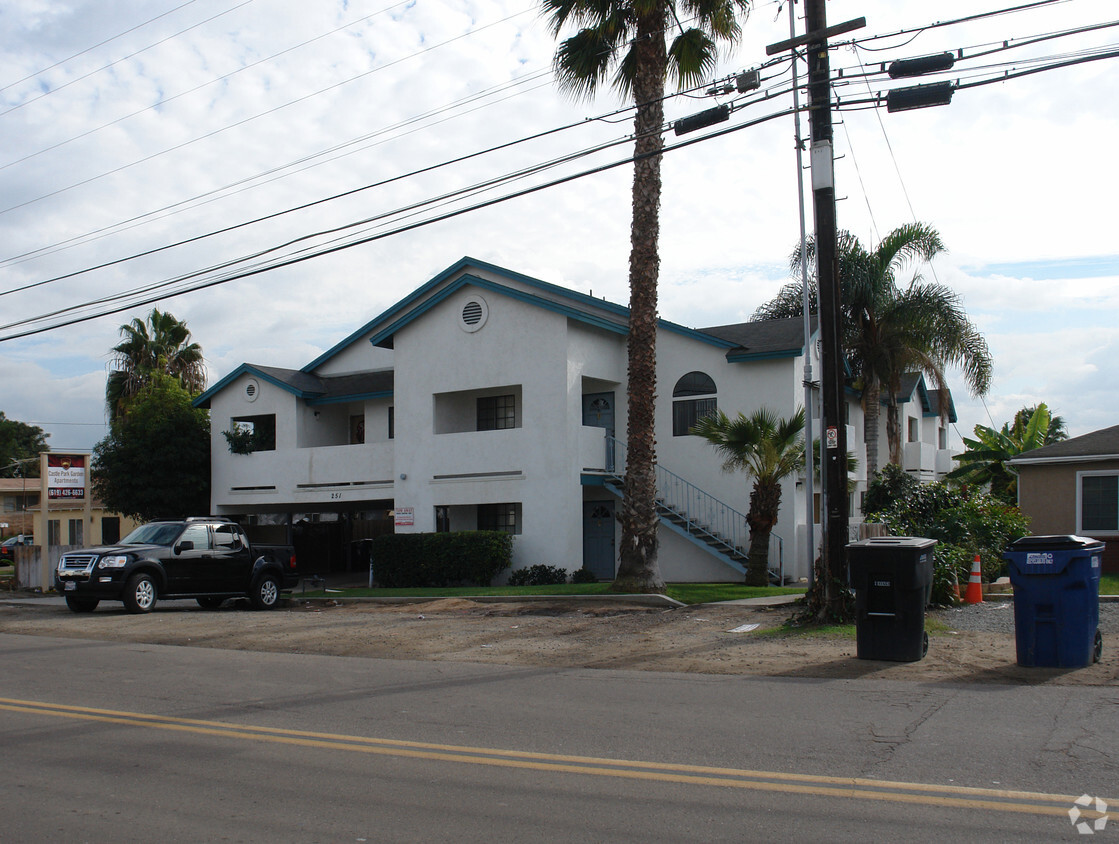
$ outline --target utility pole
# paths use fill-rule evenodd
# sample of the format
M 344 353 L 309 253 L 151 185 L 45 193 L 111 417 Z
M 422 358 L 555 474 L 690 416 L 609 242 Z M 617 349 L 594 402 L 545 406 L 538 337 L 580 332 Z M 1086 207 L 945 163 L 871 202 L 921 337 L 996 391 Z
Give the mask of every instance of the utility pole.
M 823 487 L 823 546 L 824 580 L 822 584 L 825 606 L 832 614 L 837 608 L 846 575 L 845 547 L 848 542 L 847 445 L 843 380 L 841 299 L 838 263 L 830 79 L 825 0 L 805 0 L 807 44 L 809 119 L 811 144 L 810 149 L 817 268 L 819 321 L 821 342 L 821 386 L 824 446 Z
M 808 85 L 811 174 L 812 178 L 821 352 L 821 387 L 824 445 L 823 486 L 823 574 L 817 587 L 822 588 L 824 609 L 830 616 L 838 615 L 847 579 L 845 547 L 848 541 L 847 448 L 843 367 L 841 299 L 838 264 L 830 85 L 830 67 L 827 42 L 828 37 L 865 27 L 865 17 L 827 27 L 824 0 L 805 0 L 806 34 L 766 47 L 768 56 L 805 45 L 808 68 Z

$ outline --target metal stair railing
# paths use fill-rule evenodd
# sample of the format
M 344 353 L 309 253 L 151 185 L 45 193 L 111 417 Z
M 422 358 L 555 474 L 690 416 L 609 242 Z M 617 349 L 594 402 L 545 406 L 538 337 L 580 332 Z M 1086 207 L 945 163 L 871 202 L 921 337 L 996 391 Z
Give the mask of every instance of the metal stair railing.
M 670 518 L 692 535 L 701 539 L 732 557 L 746 558 L 748 550 L 748 532 L 746 515 L 657 463 L 655 469 L 658 508 L 664 516 Z M 609 468 L 607 475 L 622 484 L 625 459 L 615 459 L 619 448 L 624 455 L 625 443 L 607 434 L 607 450 Z

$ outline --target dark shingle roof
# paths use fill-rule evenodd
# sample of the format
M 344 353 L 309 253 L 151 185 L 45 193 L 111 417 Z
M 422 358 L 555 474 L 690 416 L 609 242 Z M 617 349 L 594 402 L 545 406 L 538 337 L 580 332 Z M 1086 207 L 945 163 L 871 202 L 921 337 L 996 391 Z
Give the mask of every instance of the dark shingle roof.
M 1119 457 L 1119 425 L 1116 425 L 1026 452 L 1009 462 L 1014 463 L 1025 463 L 1049 460 L 1084 458 Z
M 803 318 L 784 318 L 701 328 L 698 331 L 735 344 L 737 348 L 727 353 L 738 355 L 744 353 L 761 356 L 793 352 L 802 350 L 804 346 Z M 811 319 L 811 329 L 815 332 L 817 321 L 815 315 Z

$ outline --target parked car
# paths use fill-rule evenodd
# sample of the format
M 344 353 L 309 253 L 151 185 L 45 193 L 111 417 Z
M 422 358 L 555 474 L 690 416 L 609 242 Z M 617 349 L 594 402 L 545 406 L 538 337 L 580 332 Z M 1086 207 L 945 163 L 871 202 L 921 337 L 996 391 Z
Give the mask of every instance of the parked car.
M 20 546 L 29 546 L 35 544 L 32 535 L 17 535 L 4 540 L 0 545 L 0 565 L 10 565 L 14 564 L 14 557 L 15 547 Z
M 116 545 L 84 549 L 63 554 L 56 568 L 55 589 L 64 595 L 69 608 L 75 612 L 92 612 L 102 600 L 120 600 L 130 613 L 150 613 L 160 598 L 195 598 L 203 608 L 215 609 L 231 597 L 247 597 L 255 609 L 274 609 L 279 603 L 282 591 L 293 589 L 298 581 L 297 563 L 292 546 L 252 545 L 240 526 L 230 520 L 211 517 L 197 517 L 180 520 L 156 521 L 138 527 Z

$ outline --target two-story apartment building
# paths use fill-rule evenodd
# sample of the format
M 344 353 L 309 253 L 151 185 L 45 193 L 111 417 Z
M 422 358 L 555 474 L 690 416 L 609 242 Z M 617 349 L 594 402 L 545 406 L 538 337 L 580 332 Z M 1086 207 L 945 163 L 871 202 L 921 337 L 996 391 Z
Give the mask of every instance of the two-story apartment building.
M 584 565 L 604 579 L 614 576 L 619 528 L 615 517 L 625 459 L 627 309 L 621 306 L 465 257 L 298 371 L 244 363 L 196 400 L 211 410 L 213 511 L 238 518 L 260 537 L 294 540 L 304 560 L 321 571 L 354 568 L 354 542 L 383 532 L 500 529 L 515 533 L 514 565 L 552 564 L 573 571 Z M 747 547 L 743 514 L 748 506 L 750 482 L 742 473 L 725 473 L 713 448 L 687 431 L 697 418 L 717 407 L 732 415 L 767 406 L 787 417 L 803 404 L 806 353 L 819 373 L 815 337 L 806 345 L 801 320 L 779 320 L 694 329 L 661 320 L 658 332 L 658 483 L 664 506 L 660 561 L 665 579 L 681 581 L 738 580 L 744 569 L 734 547 Z M 780 521 L 771 550 L 771 566 L 792 578 L 808 574 L 807 513 L 802 477 L 785 483 Z M 848 445 L 861 461 L 861 410 L 854 392 L 849 401 Z M 251 432 L 252 454 L 232 453 L 224 432 Z

